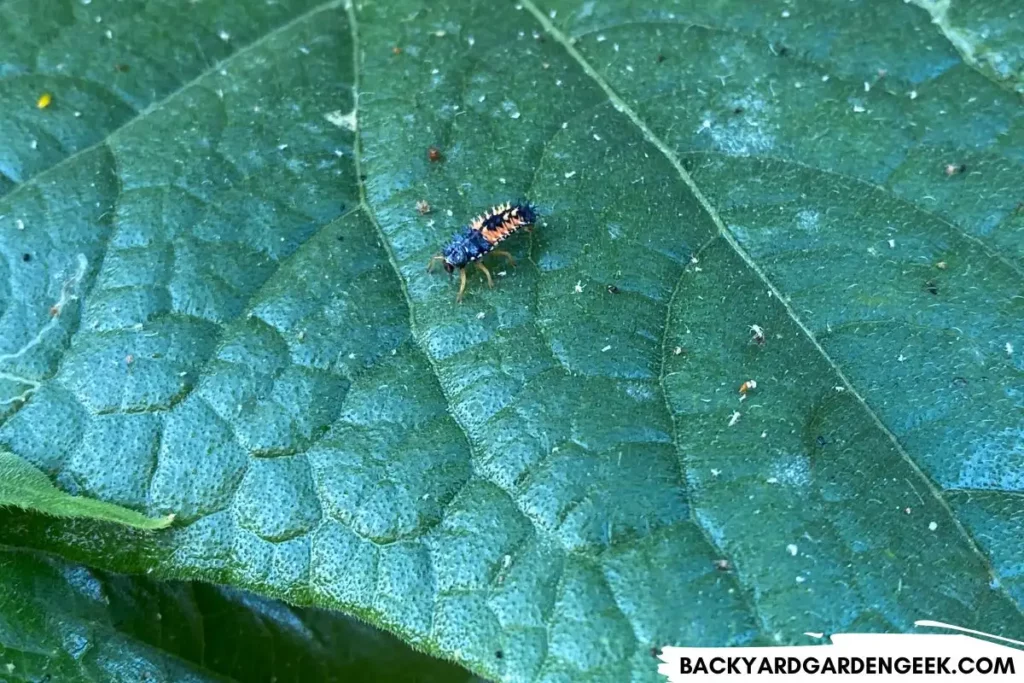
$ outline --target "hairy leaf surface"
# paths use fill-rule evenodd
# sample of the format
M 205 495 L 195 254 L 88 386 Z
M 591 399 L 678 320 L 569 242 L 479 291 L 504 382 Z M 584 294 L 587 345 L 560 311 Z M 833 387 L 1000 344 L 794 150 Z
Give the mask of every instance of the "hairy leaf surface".
M 0 445 L 49 473 L 61 487 L 157 515 L 176 514 L 175 527 L 152 538 L 102 525 L 9 515 L 2 538 L 115 569 L 213 581 L 355 614 L 488 677 L 511 680 L 654 680 L 658 646 L 806 642 L 805 631 L 909 630 L 917 618 L 937 619 L 1020 638 L 1024 633 L 1019 524 L 1024 514 L 1024 232 L 1024 115 L 1018 94 L 969 65 L 921 7 L 890 2 L 499 2 L 279 3 L 259 11 L 238 0 L 194 16 L 196 28 L 168 31 L 177 3 L 140 3 L 126 20 L 149 69 L 115 70 L 131 47 L 92 29 L 108 3 L 93 0 L 59 29 L 33 18 L 2 60 L 19 85 L 18 132 L 7 141 L 9 191 L 0 201 Z M 456 284 L 424 267 L 451 233 L 482 209 L 519 196 L 538 205 L 540 225 L 506 242 L 519 266 L 493 262 L 494 290 L 474 272 L 464 304 L 453 303 Z M 67 115 L 58 64 L 101 95 Z M 43 159 L 30 125 L 76 137 Z M 45 49 L 82 57 L 50 64 Z M 38 110 L 35 94 L 53 91 L 53 105 Z

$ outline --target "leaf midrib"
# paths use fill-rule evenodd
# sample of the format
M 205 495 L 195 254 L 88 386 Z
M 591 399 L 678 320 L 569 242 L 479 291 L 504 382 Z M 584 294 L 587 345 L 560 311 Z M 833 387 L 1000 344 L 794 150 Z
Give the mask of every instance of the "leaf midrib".
M 978 246 L 990 259 L 1000 262 L 1024 281 L 1024 268 L 1001 254 L 982 238 L 969 232 L 949 219 L 917 204 L 894 192 L 891 187 L 843 172 L 811 165 L 799 160 L 778 155 L 760 152 L 750 157 L 759 160 L 771 160 L 800 167 L 828 176 L 839 178 L 885 192 L 892 199 L 939 222 L 953 232 Z M 638 20 L 614 24 L 606 24 L 573 34 L 571 38 L 562 35 L 569 45 L 589 35 L 626 27 L 641 26 L 668 26 L 685 29 L 696 28 L 746 39 L 752 35 L 770 44 L 769 40 L 759 34 L 744 33 L 740 30 L 693 21 L 670 21 Z M 722 156 L 729 158 L 738 158 L 734 155 L 714 150 L 696 149 L 680 150 L 675 156 L 690 155 Z M 820 68 L 822 61 L 794 57 L 793 61 L 815 68 Z M 640 101 L 649 102 L 663 96 L 664 92 Z M 838 76 L 833 79 L 840 81 L 847 80 L 854 86 L 853 80 Z M 891 170 L 886 182 L 891 178 Z M 919 139 L 915 144 L 921 144 Z
M 743 248 L 725 225 L 717 211 L 682 165 L 678 157 L 647 125 L 575 48 L 570 39 L 557 28 L 531 0 L 516 0 L 530 12 L 541 26 L 606 94 L 615 109 L 626 116 L 639 130 L 645 139 L 659 150 L 673 167 L 715 225 L 719 234 L 764 284 L 827 364 L 831 367 L 848 392 L 856 399 L 873 423 L 893 445 L 899 455 L 925 484 L 930 494 L 947 514 L 970 548 L 981 561 L 994 585 L 998 585 L 1003 596 L 1024 616 L 1024 610 L 1009 594 L 1001 582 L 997 580 L 990 558 L 982 552 L 975 540 L 961 523 L 936 485 L 904 448 L 895 435 L 882 421 L 832 357 L 827 352 L 780 291 L 763 270 Z

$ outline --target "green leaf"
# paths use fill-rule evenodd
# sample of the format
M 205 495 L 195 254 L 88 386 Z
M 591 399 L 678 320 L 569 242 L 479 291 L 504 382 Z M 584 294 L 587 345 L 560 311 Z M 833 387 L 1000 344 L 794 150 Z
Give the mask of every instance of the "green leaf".
M 975 66 L 996 80 L 1005 82 L 1019 93 L 1024 94 L 1024 24 L 1019 15 L 1019 7 L 1011 0 L 997 0 L 981 3 L 955 2 L 951 0 L 911 0 L 917 5 L 930 12 L 934 22 L 956 48 L 967 63 Z
M 239 591 L 200 584 L 157 582 L 139 577 L 123 577 L 95 571 L 30 552 L 1 549 L 0 576 L 5 590 L 0 595 L 0 678 L 5 681 L 42 681 L 161 682 L 312 680 L 328 682 L 356 680 L 427 681 L 470 681 L 468 672 L 411 651 L 394 639 L 350 618 L 317 609 L 297 609 Z
M 12 506 L 60 517 L 79 517 L 112 522 L 140 529 L 153 530 L 167 528 L 173 520 L 173 514 L 152 518 L 130 509 L 100 500 L 70 495 L 54 486 L 46 474 L 42 472 L 23 459 L 0 448 L 0 506 Z
M 926 10 L 901 3 L 765 2 L 417 2 L 312 5 L 284 1 L 240 42 L 232 23 L 256 11 L 240 0 L 219 3 L 225 19 L 202 26 L 231 36 L 221 62 L 198 59 L 187 29 L 163 36 L 178 10 L 151 2 L 133 25 L 152 59 L 203 65 L 163 84 L 141 111 L 97 121 L 95 143 L 14 178 L 0 209 L 1 445 L 45 471 L 63 488 L 160 515 L 174 513 L 182 525 L 154 538 L 93 523 L 8 515 L 0 537 L 119 570 L 209 580 L 358 615 L 429 651 L 501 680 L 657 680 L 652 650 L 667 644 L 806 643 L 805 631 L 908 630 L 922 617 L 1024 637 L 1019 521 L 1024 515 L 1024 295 L 1024 123 L 1019 96 L 967 65 Z M 522 195 L 539 205 L 540 225 L 505 242 L 518 260 L 489 292 L 474 272 L 464 305 L 454 304 L 455 283 L 424 268 L 452 232 L 484 208 Z M 104 2 L 93 0 L 58 35 L 79 54 L 92 54 L 104 35 L 90 33 Z M 65 97 L 54 87 L 53 112 L 25 99 L 19 120 L 46 121 Z

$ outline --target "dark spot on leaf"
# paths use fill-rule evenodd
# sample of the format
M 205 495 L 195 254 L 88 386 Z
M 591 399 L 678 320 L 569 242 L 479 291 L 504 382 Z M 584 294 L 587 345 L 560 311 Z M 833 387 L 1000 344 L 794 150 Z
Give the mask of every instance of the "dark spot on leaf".
M 125 73 L 130 70 L 130 66 L 122 63 L 118 63 L 114 65 L 114 70 L 118 72 Z
M 732 568 L 731 564 L 728 559 L 716 559 L 713 564 L 718 571 L 726 572 L 731 570 Z
M 823 447 L 827 445 L 829 443 L 825 436 L 821 435 L 820 435 L 816 438 L 816 442 L 819 447 Z
M 502 659 L 504 655 L 503 651 L 499 649 L 495 651 L 495 657 L 498 659 Z
M 29 262 L 32 258 L 31 254 L 25 252 L 22 256 L 22 260 L 25 262 Z
M 744 108 L 742 107 L 737 107 L 733 110 L 733 114 L 739 115 L 740 114 L 744 113 Z
M 953 385 L 960 388 L 966 387 L 970 383 L 966 378 L 961 376 L 957 376 L 952 381 Z
M 775 49 L 776 56 L 784 57 L 788 56 L 790 51 L 789 48 L 784 45 L 778 44 Z
M 392 49 L 392 53 L 395 55 L 400 55 L 402 52 L 402 48 L 395 45 Z
M 932 280 L 928 280 L 925 284 L 925 288 L 927 292 L 933 295 L 938 295 L 938 287 L 936 283 Z
M 360 181 L 364 181 L 367 179 L 367 175 L 365 174 L 360 174 L 359 179 L 360 177 Z
M 616 294 L 620 291 L 618 287 L 612 284 L 611 284 L 607 286 L 607 291 L 611 294 Z
M 656 58 L 656 62 L 659 64 L 663 63 L 666 59 L 666 57 L 662 54 L 658 54 Z
M 442 152 L 436 147 L 433 146 L 429 147 L 427 152 L 428 158 L 431 162 L 437 162 L 442 160 Z
M 652 657 L 656 658 L 660 656 L 662 652 L 662 649 L 658 647 L 651 647 L 650 649 L 650 653 Z
M 342 203 L 342 204 L 339 205 L 339 212 L 344 212 L 346 208 L 346 205 Z

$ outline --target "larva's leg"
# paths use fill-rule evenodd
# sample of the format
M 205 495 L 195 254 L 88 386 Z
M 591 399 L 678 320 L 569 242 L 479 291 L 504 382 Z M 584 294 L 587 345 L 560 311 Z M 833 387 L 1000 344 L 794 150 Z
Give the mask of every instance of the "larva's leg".
M 431 258 L 428 264 L 427 270 L 428 272 L 432 271 L 435 262 L 439 260 L 443 262 L 444 261 L 444 257 L 440 255 Z
M 465 268 L 460 268 L 460 285 L 457 296 L 456 301 L 457 303 L 461 303 L 466 286 L 467 278 Z
M 514 267 L 516 264 L 515 258 L 507 251 L 503 250 L 494 250 L 490 253 L 506 258 L 510 266 Z
M 476 261 L 476 267 L 482 271 L 486 277 L 489 287 L 493 289 L 493 281 L 491 275 L 489 271 L 480 261 Z

